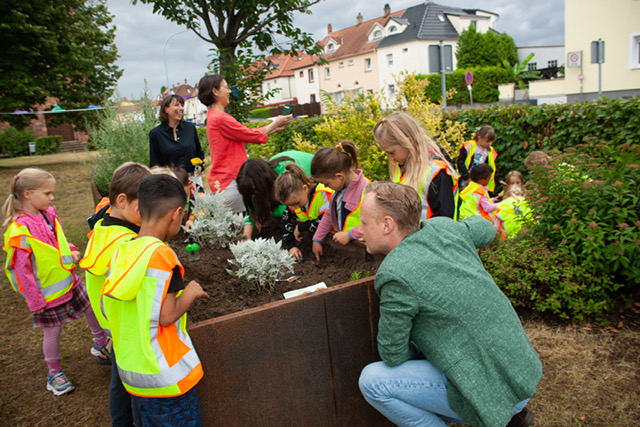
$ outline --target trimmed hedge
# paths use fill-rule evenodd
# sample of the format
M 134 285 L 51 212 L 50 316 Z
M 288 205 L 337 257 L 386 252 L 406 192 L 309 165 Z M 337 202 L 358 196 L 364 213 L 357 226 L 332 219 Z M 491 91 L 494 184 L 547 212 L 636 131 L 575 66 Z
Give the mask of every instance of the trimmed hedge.
M 466 124 L 469 140 L 473 135 L 475 129 L 486 124 L 493 126 L 497 134 L 494 146 L 499 153 L 498 167 L 505 173 L 511 170 L 525 171 L 523 161 L 530 152 L 536 150 L 563 149 L 576 146 L 589 140 L 607 141 L 609 145 L 618 146 L 625 143 L 640 143 L 640 96 L 629 99 L 607 99 L 576 104 L 564 104 L 535 106 L 509 106 L 447 112 L 445 118 L 457 122 L 462 122 Z
M 29 148 L 28 144 L 30 141 L 34 141 L 35 134 L 30 129 L 18 130 L 12 126 L 0 133 L 0 151 L 4 154 L 6 154 L 11 157 L 25 156 L 29 155 Z
M 499 98 L 499 94 L 498 85 L 513 82 L 511 74 L 505 69 L 498 67 L 475 67 L 467 69 L 474 73 L 474 81 L 472 86 L 473 102 L 484 103 L 497 102 Z M 448 104 L 470 104 L 470 99 L 465 79 L 466 69 L 459 69 L 445 76 L 446 81 L 447 91 L 454 91 L 453 96 L 447 100 Z M 420 75 L 415 77 L 418 79 L 425 79 L 429 81 L 425 92 L 428 99 L 436 104 L 441 102 L 441 74 L 433 74 L 431 75 Z
M 59 152 L 61 147 L 61 144 L 63 137 L 60 135 L 51 136 L 39 137 L 35 139 L 36 147 L 36 154 L 51 154 Z

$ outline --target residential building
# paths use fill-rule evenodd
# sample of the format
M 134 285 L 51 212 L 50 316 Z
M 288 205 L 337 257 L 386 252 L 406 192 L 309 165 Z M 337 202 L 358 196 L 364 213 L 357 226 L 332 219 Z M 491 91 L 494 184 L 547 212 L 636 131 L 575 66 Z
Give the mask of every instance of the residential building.
M 188 84 L 187 78 L 183 82 L 185 83 L 174 85 L 170 88 L 165 89 L 165 91 L 161 94 L 161 98 L 171 94 L 176 94 L 182 96 L 185 101 L 184 108 L 184 120 L 200 124 L 205 122 L 207 109 L 199 100 L 197 96 L 197 83 L 195 88 Z
M 519 63 L 523 63 L 526 58 L 533 52 L 534 56 L 528 64 L 527 70 L 539 70 L 545 78 L 556 78 L 557 76 L 558 69 L 565 65 L 565 50 L 564 45 L 553 45 L 551 46 L 536 46 L 518 47 L 517 50 Z
M 295 82 L 296 78 L 296 69 L 301 66 L 305 66 L 315 61 L 310 55 L 302 53 L 297 56 L 291 56 L 283 54 L 272 55 L 264 59 L 265 65 L 270 69 L 265 77 L 262 85 L 263 95 L 266 95 L 272 91 L 271 96 L 266 100 L 265 105 L 277 105 L 290 102 L 294 103 L 298 102 Z
M 320 67 L 316 64 L 318 57 L 305 56 L 292 70 L 294 71 L 294 83 L 297 99 L 300 104 L 320 102 L 320 81 L 319 79 Z
M 576 102 L 598 98 L 600 88 L 603 95 L 610 98 L 636 96 L 640 95 L 640 0 L 618 0 L 614 2 L 604 2 L 596 0 L 565 0 L 565 43 L 567 54 L 567 62 L 565 82 L 565 91 L 569 102 Z M 598 40 L 604 41 L 604 61 L 601 65 L 591 62 L 591 43 Z M 570 59 L 581 58 L 580 65 Z
M 443 45 L 446 72 L 451 72 L 456 68 L 455 51 L 460 33 L 471 26 L 475 26 L 479 32 L 493 31 L 498 17 L 495 13 L 477 9 L 463 9 L 441 5 L 428 0 L 422 3 L 404 10 L 392 12 L 389 4 L 385 4 L 382 16 L 365 21 L 361 14 L 357 16 L 355 25 L 335 31 L 329 23 L 327 34 L 319 43 L 325 49 L 321 57 L 329 63 L 320 66 L 314 65 L 300 67 L 301 77 L 296 79 L 296 90 L 302 83 L 309 94 L 313 93 L 309 71 L 313 76 L 314 82 L 318 81 L 317 89 L 328 92 L 336 101 L 340 101 L 348 93 L 381 93 L 385 99 L 393 99 L 395 95 L 396 76 L 403 72 L 426 74 L 440 73 L 440 43 Z

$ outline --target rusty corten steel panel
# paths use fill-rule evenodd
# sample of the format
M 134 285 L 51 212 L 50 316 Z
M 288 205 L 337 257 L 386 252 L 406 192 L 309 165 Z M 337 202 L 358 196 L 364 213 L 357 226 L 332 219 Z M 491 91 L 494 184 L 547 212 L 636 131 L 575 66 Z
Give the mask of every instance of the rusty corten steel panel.
M 379 316 L 379 300 L 373 288 L 373 280 L 368 277 L 359 281 L 339 286 L 335 292 L 326 293 L 326 307 L 329 344 L 337 415 L 337 426 L 359 426 L 368 427 L 393 425 L 383 416 L 365 401 L 358 387 L 358 380 L 361 370 L 369 363 L 380 360 L 376 348 L 377 323 Z
M 361 368 L 377 358 L 375 347 L 375 332 L 377 328 L 378 305 L 371 278 L 352 283 L 207 321 L 192 326 L 189 331 L 204 368 L 205 376 L 198 386 L 198 390 L 205 426 L 245 427 L 258 426 L 389 426 L 388 422 L 366 403 L 359 392 L 357 381 Z
M 203 364 L 205 376 L 198 386 L 198 390 L 205 425 L 230 427 L 303 425 L 335 426 L 335 415 L 327 341 L 323 298 L 308 298 L 300 301 L 286 301 L 269 305 L 269 308 L 252 310 L 218 319 L 205 326 L 198 326 L 190 330 L 197 351 Z

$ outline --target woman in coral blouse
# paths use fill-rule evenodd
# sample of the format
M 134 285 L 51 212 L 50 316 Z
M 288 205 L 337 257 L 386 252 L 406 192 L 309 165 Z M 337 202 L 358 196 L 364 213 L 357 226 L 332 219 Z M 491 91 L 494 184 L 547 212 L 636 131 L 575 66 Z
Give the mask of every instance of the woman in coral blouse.
M 241 166 L 248 158 L 245 144 L 250 143 L 260 144 L 266 143 L 269 135 L 284 129 L 292 118 L 292 115 L 276 117 L 268 126 L 261 128 L 249 128 L 241 124 L 232 116 L 224 111 L 229 102 L 231 91 L 223 75 L 219 74 L 213 74 L 202 77 L 199 83 L 198 99 L 209 108 L 207 118 L 207 135 L 210 147 L 211 159 L 212 164 L 208 174 L 208 181 L 212 192 L 222 192 L 222 193 L 234 212 L 243 212 L 245 209 L 242 197 L 238 190 L 235 179 Z

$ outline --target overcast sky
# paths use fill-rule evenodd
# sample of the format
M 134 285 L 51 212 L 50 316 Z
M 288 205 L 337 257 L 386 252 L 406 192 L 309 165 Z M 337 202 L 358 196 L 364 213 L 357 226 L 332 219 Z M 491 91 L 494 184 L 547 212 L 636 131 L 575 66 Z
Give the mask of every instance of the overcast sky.
M 142 94 L 145 78 L 152 96 L 158 94 L 162 85 L 169 86 L 187 80 L 192 86 L 204 75 L 211 60 L 210 45 L 192 33 L 152 12 L 152 6 L 143 4 L 132 5 L 130 0 L 107 0 L 107 6 L 114 17 L 113 24 L 117 25 L 116 42 L 120 58 L 116 63 L 125 71 L 118 84 L 119 96 L 137 99 Z M 564 45 L 564 0 L 438 0 L 439 4 L 456 7 L 481 9 L 499 14 L 496 30 L 513 36 L 517 46 Z M 419 4 L 421 0 L 352 0 L 347 2 L 343 0 L 323 0 L 310 8 L 312 15 L 296 14 L 295 22 L 302 30 L 313 34 L 318 41 L 327 34 L 327 24 L 331 23 L 335 31 L 356 24 L 356 16 L 361 13 L 365 21 L 382 15 L 384 4 L 388 2 L 393 12 Z

